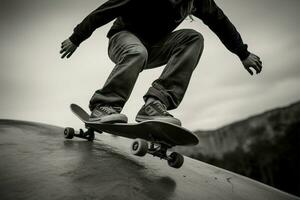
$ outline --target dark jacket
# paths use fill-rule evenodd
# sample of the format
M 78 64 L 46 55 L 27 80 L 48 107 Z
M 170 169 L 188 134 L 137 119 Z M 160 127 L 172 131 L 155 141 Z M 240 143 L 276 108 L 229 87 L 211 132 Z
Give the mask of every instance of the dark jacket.
M 69 39 L 76 45 L 79 46 L 81 42 L 90 37 L 94 30 L 103 25 L 115 19 L 116 19 L 113 25 L 107 35 L 109 37 L 122 30 L 127 30 L 133 33 L 143 41 L 154 42 L 167 34 L 172 32 L 184 19 L 180 12 L 180 7 L 186 4 L 187 0 L 109 0 L 92 12 L 79 24 L 75 27 L 74 32 Z M 192 14 L 203 21 L 220 39 L 225 46 L 232 52 L 239 56 L 241 60 L 245 59 L 249 54 L 247 50 L 247 45 L 243 43 L 242 38 L 234 26 L 219 7 L 215 3 L 213 0 L 194 0 L 194 9 Z

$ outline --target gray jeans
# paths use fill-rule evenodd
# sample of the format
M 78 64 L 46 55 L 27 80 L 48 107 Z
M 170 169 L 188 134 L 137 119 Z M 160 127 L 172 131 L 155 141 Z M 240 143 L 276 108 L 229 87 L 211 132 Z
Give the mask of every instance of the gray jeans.
M 149 69 L 161 66 L 167 64 L 159 78 L 153 82 L 147 93 L 145 94 L 144 99 L 150 96 L 157 98 L 165 104 L 168 110 L 177 108 L 183 98 L 189 83 L 192 74 L 198 63 L 203 50 L 204 44 L 203 36 L 199 33 L 190 29 L 183 29 L 171 33 L 159 41 L 154 43 L 149 43 L 142 41 L 136 36 L 130 32 L 126 31 L 121 31 L 110 38 L 108 50 L 110 59 L 116 64 L 114 68 L 105 83 L 102 89 L 97 90 L 90 101 L 90 107 L 91 111 L 97 104 L 105 105 L 109 105 L 122 108 L 128 99 L 137 80 L 139 73 L 145 69 Z

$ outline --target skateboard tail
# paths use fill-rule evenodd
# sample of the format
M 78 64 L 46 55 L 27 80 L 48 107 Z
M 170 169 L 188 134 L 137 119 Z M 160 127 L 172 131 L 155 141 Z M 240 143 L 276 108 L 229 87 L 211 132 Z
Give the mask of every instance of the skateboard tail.
M 89 114 L 79 106 L 75 104 L 71 104 L 70 107 L 71 111 L 82 121 L 85 123 L 88 123 L 89 121 Z

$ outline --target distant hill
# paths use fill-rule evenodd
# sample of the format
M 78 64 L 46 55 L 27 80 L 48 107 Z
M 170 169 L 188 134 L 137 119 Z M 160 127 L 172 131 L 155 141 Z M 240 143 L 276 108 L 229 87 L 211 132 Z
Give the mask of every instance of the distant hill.
M 200 141 L 199 145 L 192 147 L 182 147 L 176 149 L 186 155 L 194 158 L 214 165 L 249 177 L 293 194 L 300 196 L 300 153 L 299 149 L 300 145 L 300 101 L 289 106 L 281 108 L 277 108 L 235 123 L 223 127 L 216 130 L 204 131 L 195 131 Z

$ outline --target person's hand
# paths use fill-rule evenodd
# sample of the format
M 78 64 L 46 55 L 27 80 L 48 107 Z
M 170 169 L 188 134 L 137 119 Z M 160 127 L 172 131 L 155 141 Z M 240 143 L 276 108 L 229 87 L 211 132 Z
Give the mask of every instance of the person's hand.
M 78 47 L 69 40 L 71 39 L 67 39 L 61 43 L 61 47 L 60 54 L 62 54 L 61 59 L 62 57 L 62 59 L 66 57 L 67 58 L 68 58 L 74 53 L 77 48 Z
M 255 70 L 256 74 L 260 73 L 262 70 L 262 62 L 258 56 L 254 54 L 250 53 L 250 54 L 247 58 L 242 61 L 242 63 L 247 71 L 252 75 L 254 74 L 252 70 L 251 69 L 251 68 Z

